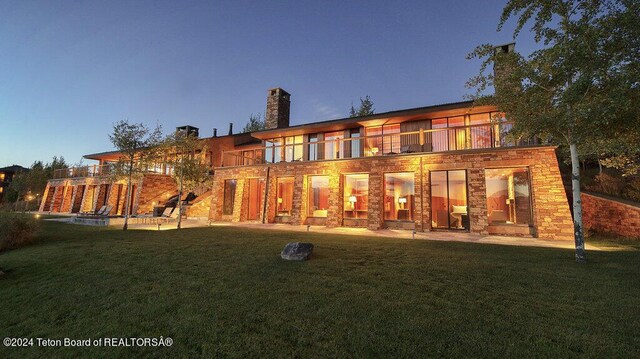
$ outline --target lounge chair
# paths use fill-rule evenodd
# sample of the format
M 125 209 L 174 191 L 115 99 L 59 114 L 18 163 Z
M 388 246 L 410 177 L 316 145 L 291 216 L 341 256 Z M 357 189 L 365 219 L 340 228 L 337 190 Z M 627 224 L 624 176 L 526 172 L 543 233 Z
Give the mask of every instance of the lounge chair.
M 103 212 L 106 208 L 107 207 L 106 205 L 96 210 L 92 211 L 79 212 L 77 215 L 80 216 L 85 216 L 98 215 Z

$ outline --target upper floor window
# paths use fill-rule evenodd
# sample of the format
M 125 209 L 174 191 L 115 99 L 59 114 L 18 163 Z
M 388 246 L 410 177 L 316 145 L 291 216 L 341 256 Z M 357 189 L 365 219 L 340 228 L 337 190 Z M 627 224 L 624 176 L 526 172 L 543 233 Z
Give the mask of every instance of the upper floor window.
M 378 126 L 366 127 L 366 133 L 367 139 L 366 144 L 365 155 L 369 156 L 373 156 L 381 154 L 385 154 L 400 153 L 401 149 L 400 132 L 400 124 L 393 124 L 391 125 Z
M 350 152 L 349 157 L 352 158 L 356 158 L 361 156 L 362 150 L 362 140 L 358 138 L 360 138 L 360 128 L 356 128 L 349 131 L 351 140 L 349 142 L 348 147 Z
M 308 150 L 308 160 L 311 161 L 317 160 L 319 159 L 318 154 L 318 144 L 313 142 L 318 142 L 318 134 L 310 134 L 308 137 L 308 143 L 309 141 Z
M 341 147 L 343 142 L 341 141 L 344 137 L 344 131 L 337 131 L 335 132 L 331 132 L 325 133 L 324 140 L 325 138 L 324 149 L 324 159 L 337 159 L 342 158 L 343 155 Z
M 285 162 L 300 161 L 303 159 L 303 136 L 301 135 L 295 136 L 285 137 Z
M 272 163 L 277 163 L 282 161 L 282 139 L 278 138 L 274 139 L 265 141 L 265 162 Z

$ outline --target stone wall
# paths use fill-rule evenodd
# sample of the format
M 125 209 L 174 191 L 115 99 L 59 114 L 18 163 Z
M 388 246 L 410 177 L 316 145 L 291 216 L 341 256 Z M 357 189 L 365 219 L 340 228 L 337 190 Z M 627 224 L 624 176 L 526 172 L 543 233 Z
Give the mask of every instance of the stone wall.
M 209 218 L 214 221 L 243 221 L 246 200 L 243 196 L 246 178 L 267 178 L 267 222 L 276 222 L 276 181 L 278 177 L 294 177 L 293 209 L 291 217 L 287 219 L 290 223 L 299 225 L 308 223 L 307 195 L 309 175 L 328 175 L 331 191 L 326 226 L 341 226 L 343 222 L 342 199 L 342 175 L 350 173 L 369 173 L 368 229 L 379 229 L 392 224 L 384 221 L 384 173 L 411 172 L 415 174 L 415 202 L 413 227 L 419 230 L 431 230 L 430 185 L 430 171 L 445 170 L 467 170 L 470 232 L 486 234 L 488 225 L 484 169 L 506 167 L 528 167 L 531 178 L 534 226 L 537 237 L 555 239 L 570 239 L 573 233 L 571 215 L 561 179 L 554 147 L 530 147 L 522 148 L 475 150 L 441 153 L 409 154 L 328 161 L 298 162 L 282 163 L 267 165 L 217 168 L 215 173 Z M 233 216 L 222 216 L 223 186 L 226 179 L 238 179 Z
M 178 191 L 175 183 L 172 177 L 167 175 L 146 174 L 138 187 L 137 203 L 134 206 L 134 213 L 142 214 L 145 213 L 152 213 L 154 205 L 161 205 L 172 196 L 176 195 Z
M 126 204 L 127 192 L 127 184 L 125 180 L 113 181 L 106 177 L 87 177 L 85 178 L 61 179 L 49 180 L 40 207 L 40 211 L 47 209 L 52 212 L 71 213 L 74 203 L 80 203 L 80 211 L 87 212 L 92 212 L 102 207 L 101 203 L 105 202 L 113 208 L 109 215 L 122 215 Z M 154 205 L 164 203 L 168 198 L 177 193 L 177 188 L 172 178 L 166 175 L 146 174 L 143 179 L 132 184 L 132 214 L 151 213 Z M 83 192 L 82 185 L 86 188 Z M 82 196 L 81 200 L 76 196 Z
M 581 196 L 583 212 L 583 224 L 586 229 L 594 232 L 615 235 L 630 238 L 635 238 L 640 239 L 640 205 L 625 202 L 583 192 Z

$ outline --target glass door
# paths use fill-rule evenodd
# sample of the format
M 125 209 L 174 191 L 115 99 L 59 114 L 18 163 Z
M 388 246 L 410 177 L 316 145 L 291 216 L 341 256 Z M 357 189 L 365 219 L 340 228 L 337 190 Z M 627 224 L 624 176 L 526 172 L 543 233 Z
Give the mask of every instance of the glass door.
M 265 187 L 265 180 L 260 178 L 250 178 L 249 181 L 248 209 L 247 220 L 260 220 L 262 211 Z
M 465 170 L 454 170 L 452 171 L 435 171 L 431 172 L 431 212 L 432 228 L 445 229 L 458 229 L 469 230 L 469 225 L 467 199 L 467 191 L 466 174 Z

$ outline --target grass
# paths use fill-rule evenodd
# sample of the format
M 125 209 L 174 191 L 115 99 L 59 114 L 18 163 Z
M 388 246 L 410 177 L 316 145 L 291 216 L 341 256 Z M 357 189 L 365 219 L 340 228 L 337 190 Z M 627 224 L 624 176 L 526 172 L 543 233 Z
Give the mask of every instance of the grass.
M 8 348 L 0 346 L 0 357 L 79 356 L 123 357 L 140 356 L 169 357 L 403 357 L 443 356 L 466 357 L 638 357 L 640 350 L 640 247 L 636 244 L 616 244 L 617 251 L 588 252 L 589 264 L 576 265 L 570 250 L 448 242 L 439 242 L 253 230 L 224 227 L 145 232 L 45 223 L 36 244 L 0 255 L 0 267 L 7 272 L 0 280 L 0 336 L 44 338 L 171 337 L 175 343 L 170 348 Z M 280 250 L 289 241 L 312 241 L 316 246 L 313 259 L 305 263 L 284 262 L 279 257 Z

